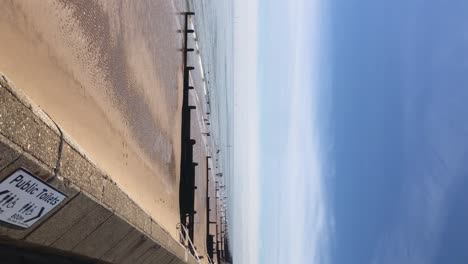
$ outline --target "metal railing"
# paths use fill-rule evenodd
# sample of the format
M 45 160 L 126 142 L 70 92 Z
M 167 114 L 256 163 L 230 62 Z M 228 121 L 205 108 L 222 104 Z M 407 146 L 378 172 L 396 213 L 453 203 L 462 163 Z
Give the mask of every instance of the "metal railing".
M 179 223 L 178 223 L 176 227 L 179 233 L 179 242 L 186 250 L 188 252 L 196 259 L 198 263 L 202 263 L 201 262 L 199 255 L 193 243 L 188 234 L 188 232 L 187 228 L 183 225 Z
M 208 253 L 206 251 L 205 253 L 208 260 L 208 263 L 211 264 L 216 264 L 210 257 Z

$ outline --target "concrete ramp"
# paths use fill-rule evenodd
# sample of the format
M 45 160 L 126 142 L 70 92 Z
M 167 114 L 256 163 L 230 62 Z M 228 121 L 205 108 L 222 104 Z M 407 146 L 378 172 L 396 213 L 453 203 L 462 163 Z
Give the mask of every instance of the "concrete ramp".
M 170 264 L 185 263 L 196 263 L 195 259 L 174 239 L 134 202 L 106 175 L 93 164 L 63 131 L 43 112 L 34 105 L 1 74 L 0 79 L 0 183 L 5 180 L 20 169 L 25 171 L 68 197 L 42 216 L 34 207 L 30 208 L 39 219 L 33 225 L 27 228 L 2 221 L 0 225 L 0 244 L 12 246 L 17 245 L 21 248 L 51 251 L 65 255 L 81 256 L 96 262 L 141 264 L 152 263 Z M 5 204 L 0 202 L 0 208 Z M 11 198 L 13 202 L 17 198 Z

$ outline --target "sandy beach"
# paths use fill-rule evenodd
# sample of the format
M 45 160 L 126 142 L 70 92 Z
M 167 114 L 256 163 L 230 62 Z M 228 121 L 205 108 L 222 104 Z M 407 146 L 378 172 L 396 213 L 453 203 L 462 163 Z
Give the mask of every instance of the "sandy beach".
M 171 1 L 51 1 L 3 1 L 0 19 L 0 33 L 2 37 L 0 52 L 0 69 L 56 122 L 85 151 L 89 158 L 105 171 L 123 190 L 173 236 L 177 238 L 176 227 L 179 218 L 178 199 L 178 176 L 180 144 L 180 105 L 182 86 L 182 54 L 179 50 L 182 45 L 182 35 L 177 33 L 180 18 L 177 14 L 185 7 Z

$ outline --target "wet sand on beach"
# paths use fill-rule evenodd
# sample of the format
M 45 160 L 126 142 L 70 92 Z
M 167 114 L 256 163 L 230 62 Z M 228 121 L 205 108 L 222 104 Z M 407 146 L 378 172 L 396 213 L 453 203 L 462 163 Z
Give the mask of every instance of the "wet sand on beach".
M 0 70 L 20 89 L 54 119 L 75 141 L 97 165 L 101 168 L 136 202 L 172 235 L 176 238 L 176 225 L 179 221 L 178 201 L 180 141 L 180 104 L 182 88 L 182 54 L 179 50 L 182 45 L 181 35 L 177 33 L 182 18 L 177 15 L 183 8 L 176 2 L 164 0 L 117 1 L 69 1 L 46 0 L 42 1 L 3 1 L 0 19 Z

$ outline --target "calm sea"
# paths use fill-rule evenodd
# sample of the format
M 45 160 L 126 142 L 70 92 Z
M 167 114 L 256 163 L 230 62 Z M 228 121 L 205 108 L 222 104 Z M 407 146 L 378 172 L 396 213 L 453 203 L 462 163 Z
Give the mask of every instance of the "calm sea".
M 220 1 L 213 0 L 209 1 L 190 1 L 191 10 L 195 12 L 196 19 L 194 20 L 200 53 L 203 65 L 207 94 L 207 99 L 210 103 L 205 111 L 210 113 L 211 128 L 213 136 L 215 147 L 220 149 L 220 165 L 223 166 L 223 170 L 227 170 L 229 153 L 228 149 L 231 141 L 230 128 L 232 101 L 232 34 L 232 12 L 231 3 L 227 1 Z M 201 92 L 202 88 L 197 90 Z
M 218 169 L 216 173 L 223 172 L 223 178 L 228 187 L 226 189 L 229 194 L 229 184 L 233 170 L 231 164 L 233 164 L 232 145 L 233 137 L 232 133 L 233 83 L 233 10 L 231 1 L 222 1 L 216 0 L 200 1 L 190 0 L 189 4 L 191 11 L 195 12 L 194 26 L 195 26 L 203 69 L 206 89 L 197 89 L 200 98 L 204 98 L 206 102 L 204 112 L 209 114 L 210 129 L 212 141 L 211 143 L 212 155 L 217 162 Z

